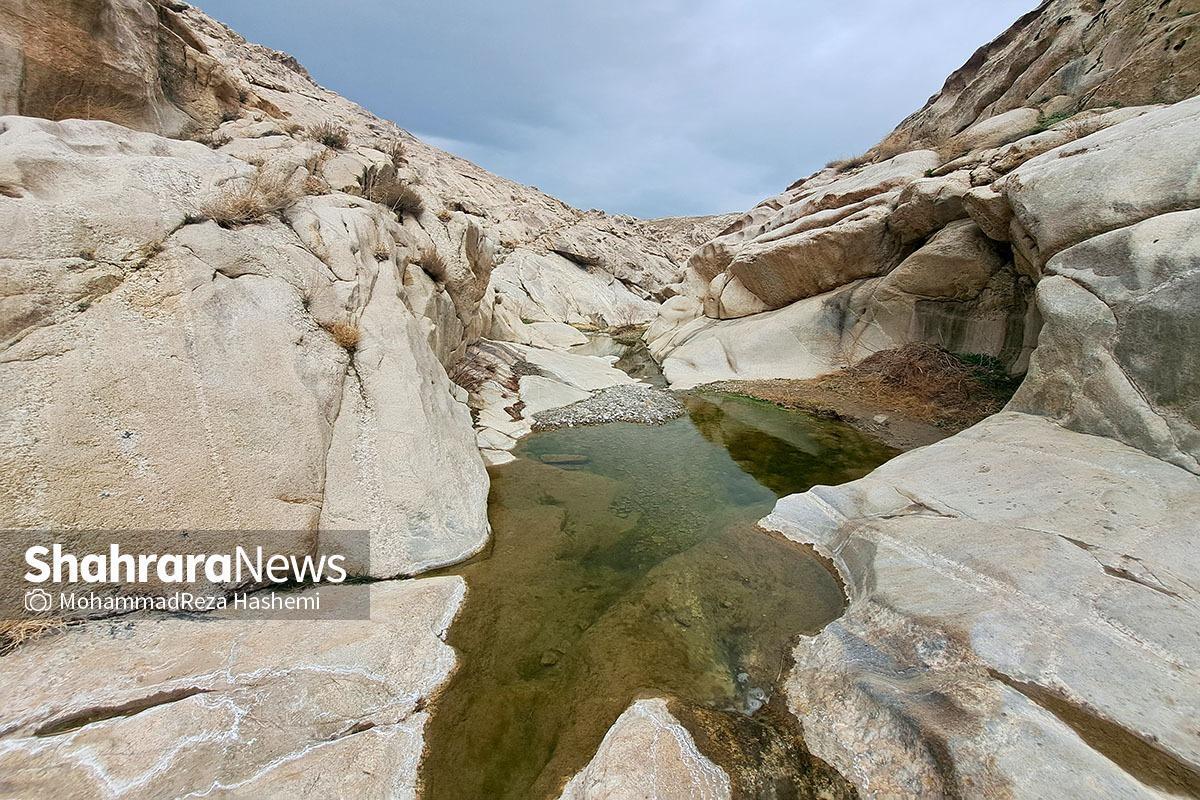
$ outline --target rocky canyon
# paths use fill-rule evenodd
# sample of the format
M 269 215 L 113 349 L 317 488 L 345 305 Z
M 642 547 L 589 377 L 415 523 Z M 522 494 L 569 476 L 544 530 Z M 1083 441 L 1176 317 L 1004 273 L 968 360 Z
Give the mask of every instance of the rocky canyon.
M 972 798 L 1200 797 L 1200 1 L 1046 0 L 971 57 L 930 100 L 867 153 L 833 162 L 741 214 L 653 219 L 582 210 L 438 149 L 320 85 L 295 58 L 259 45 L 179 0 L 0 0 L 0 509 L 8 532 L 46 532 L 93 544 L 113 530 L 167 538 L 201 530 L 224 544 L 266 530 L 284 555 L 347 554 L 348 583 L 289 586 L 295 596 L 368 597 L 370 613 L 354 619 L 272 619 L 229 608 L 206 613 L 64 614 L 0 622 L 0 796 L 155 797 Z M 497 726 L 506 710 L 471 695 L 523 635 L 540 644 L 514 671 L 553 681 L 554 715 L 521 693 L 540 740 L 512 721 L 497 735 L 539 750 L 537 763 L 503 764 L 521 787 L 445 777 L 484 769 L 438 753 L 476 706 Z M 923 364 L 953 371 L 956 404 L 921 391 L 944 377 Z M 485 658 L 478 638 L 500 629 L 493 612 L 511 626 Z M 23 560 L 0 594 L 20 605 Z M 533 631 L 544 623 L 571 632 L 545 642 Z M 676 546 L 675 537 L 711 527 L 713 536 Z

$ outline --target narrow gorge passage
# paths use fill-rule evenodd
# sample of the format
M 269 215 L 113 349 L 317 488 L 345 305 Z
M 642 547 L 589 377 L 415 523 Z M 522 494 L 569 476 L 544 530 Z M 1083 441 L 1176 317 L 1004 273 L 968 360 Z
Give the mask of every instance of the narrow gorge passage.
M 693 719 L 735 715 L 730 731 L 762 709 L 789 664 L 791 643 L 798 632 L 813 633 L 841 613 L 845 601 L 837 581 L 809 551 L 755 529 L 755 522 L 769 512 L 778 496 L 861 477 L 894 452 L 849 428 L 753 400 L 699 392 L 686 397 L 687 415 L 660 427 L 623 423 L 540 432 L 521 442 L 515 462 L 492 470 L 490 516 L 494 531 L 493 548 L 474 561 L 446 571 L 466 577 L 469 597 L 447 640 L 459 652 L 459 669 L 433 707 L 421 777 L 427 799 L 556 797 L 562 783 L 589 760 L 612 722 L 639 696 L 665 696 Z M 701 747 L 724 738 L 698 735 Z M 761 723 L 755 736 L 778 736 Z

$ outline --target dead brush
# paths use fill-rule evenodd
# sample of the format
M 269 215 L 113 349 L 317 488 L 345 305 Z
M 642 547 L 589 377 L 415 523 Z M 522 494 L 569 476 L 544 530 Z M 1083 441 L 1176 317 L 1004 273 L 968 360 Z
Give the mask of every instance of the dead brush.
M 211 199 L 200 207 L 201 218 L 213 220 L 223 227 L 233 227 L 260 222 L 292 205 L 299 199 L 301 192 L 288 177 L 264 173 L 260 171 L 251 180 L 228 183 Z
M 841 172 L 871 163 L 872 159 L 870 153 L 866 153 L 856 156 L 832 160 L 826 164 L 826 168 Z
M 825 380 L 831 384 L 842 384 L 856 396 L 881 405 L 893 406 L 925 418 L 935 418 L 944 413 L 969 413 L 981 418 L 1001 409 L 1015 389 L 1015 383 L 1004 371 L 998 360 L 984 356 L 955 354 L 935 345 L 924 343 L 911 343 L 898 348 L 877 352 L 840 373 L 834 373 Z
M 345 150 L 350 144 L 350 133 L 348 129 L 331 121 L 326 121 L 310 127 L 306 131 L 307 137 L 335 150 Z
M 360 174 L 358 180 L 359 195 L 366 199 L 387 207 L 398 216 L 409 215 L 417 218 L 424 209 L 424 202 L 420 195 L 405 181 L 399 177 L 394 166 L 388 165 L 372 165 Z
M 4 655 L 30 641 L 60 632 L 66 627 L 66 622 L 59 618 L 31 618 L 0 621 L 0 655 Z
M 436 249 L 430 247 L 424 249 L 417 258 L 416 262 L 425 272 L 429 277 L 438 282 L 443 282 L 448 272 L 448 268 L 445 260 Z
M 343 321 L 334 321 L 336 322 L 321 323 L 321 327 L 329 333 L 336 344 L 349 352 L 354 352 L 361 341 L 361 330 L 356 325 Z

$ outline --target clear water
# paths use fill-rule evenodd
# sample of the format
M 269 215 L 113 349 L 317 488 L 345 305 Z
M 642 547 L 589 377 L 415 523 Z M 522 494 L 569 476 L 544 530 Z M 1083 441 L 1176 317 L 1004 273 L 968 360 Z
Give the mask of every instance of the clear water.
M 466 576 L 469 588 L 466 603 L 448 638 L 459 654 L 460 667 L 434 706 L 422 771 L 425 797 L 448 800 L 556 797 L 564 781 L 589 761 L 607 729 L 636 696 L 664 696 L 683 707 L 750 718 L 776 690 L 796 635 L 815 632 L 842 612 L 844 599 L 836 579 L 805 549 L 754 528 L 781 495 L 859 478 L 895 453 L 847 427 L 744 398 L 711 394 L 686 397 L 688 415 L 659 428 L 624 423 L 537 433 L 522 442 L 516 462 L 493 470 L 490 510 L 495 542 L 485 555 L 448 571 Z

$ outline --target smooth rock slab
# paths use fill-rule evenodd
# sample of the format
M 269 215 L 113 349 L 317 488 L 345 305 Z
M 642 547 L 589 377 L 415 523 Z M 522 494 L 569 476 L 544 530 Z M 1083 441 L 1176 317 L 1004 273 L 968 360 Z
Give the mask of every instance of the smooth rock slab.
M 812 752 L 842 772 L 867 797 L 1141 798 L 1200 790 L 1200 637 L 1195 624 L 1200 582 L 1200 559 L 1195 548 L 1195 521 L 1200 515 L 1200 480 L 1186 471 L 1111 440 L 1067 431 L 1042 418 L 1005 412 L 941 443 L 900 456 L 860 481 L 783 498 L 763 526 L 811 544 L 835 563 L 852 599 L 846 615 L 814 637 L 801 640 L 785 690 Z
M 459 577 L 320 588 L 322 599 L 346 592 L 372 592 L 371 620 L 251 620 L 230 612 L 195 617 L 123 618 L 90 624 L 27 645 L 0 660 L 0 792 L 5 797 L 121 798 L 306 796 L 415 797 L 426 701 L 448 677 L 454 666 L 454 652 L 441 640 L 464 598 L 465 584 Z
M 659 699 L 644 699 L 637 701 L 620 716 L 606 735 L 592 761 L 567 784 L 559 800 L 720 800 L 731 797 L 730 780 L 723 771 L 699 752 L 691 735 L 669 712 L 666 701 Z

